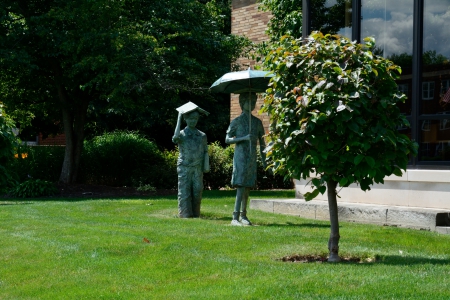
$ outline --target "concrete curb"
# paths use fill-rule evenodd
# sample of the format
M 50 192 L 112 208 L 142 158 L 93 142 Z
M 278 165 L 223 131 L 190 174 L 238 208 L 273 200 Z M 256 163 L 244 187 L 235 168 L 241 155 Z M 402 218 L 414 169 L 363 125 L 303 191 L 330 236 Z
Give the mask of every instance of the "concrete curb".
M 432 209 L 408 207 L 376 205 L 338 202 L 338 212 L 340 221 L 375 224 L 402 227 L 423 230 L 435 231 L 446 234 L 450 234 L 450 210 Z M 250 203 L 250 208 L 273 213 L 292 215 L 308 219 L 329 220 L 328 202 L 319 200 L 307 201 L 300 199 L 276 200 L 256 199 L 252 199 Z

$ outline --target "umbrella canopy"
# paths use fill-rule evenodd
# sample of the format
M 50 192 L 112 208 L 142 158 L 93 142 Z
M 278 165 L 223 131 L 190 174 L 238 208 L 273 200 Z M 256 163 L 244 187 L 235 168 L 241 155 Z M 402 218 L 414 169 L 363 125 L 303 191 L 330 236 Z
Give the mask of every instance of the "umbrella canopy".
M 223 93 L 236 93 L 253 92 L 258 93 L 265 92 L 271 77 L 274 75 L 267 71 L 251 70 L 250 68 L 244 71 L 230 72 L 225 74 L 211 85 L 210 89 L 212 92 Z

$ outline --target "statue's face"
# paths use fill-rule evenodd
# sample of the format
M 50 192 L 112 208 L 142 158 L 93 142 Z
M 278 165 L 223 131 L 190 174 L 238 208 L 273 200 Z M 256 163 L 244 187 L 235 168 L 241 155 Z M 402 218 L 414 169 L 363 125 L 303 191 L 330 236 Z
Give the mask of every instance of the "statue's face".
M 186 122 L 188 127 L 191 128 L 195 128 L 199 118 L 199 114 L 197 113 L 190 113 L 192 114 L 187 114 L 184 118 Z
M 254 110 L 256 105 L 256 101 L 250 100 L 252 101 L 247 101 L 249 100 L 245 101 L 244 102 L 242 106 L 243 111 L 252 111 Z

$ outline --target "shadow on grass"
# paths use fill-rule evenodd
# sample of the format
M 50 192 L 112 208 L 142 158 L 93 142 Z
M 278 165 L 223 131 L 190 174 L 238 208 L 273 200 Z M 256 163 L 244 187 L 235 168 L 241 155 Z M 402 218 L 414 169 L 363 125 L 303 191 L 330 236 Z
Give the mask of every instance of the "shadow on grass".
M 310 228 L 329 228 L 329 225 L 325 224 L 305 223 L 294 223 L 290 222 L 282 223 L 265 223 L 253 222 L 255 226 L 266 227 L 289 227 Z M 232 218 L 231 214 L 230 212 L 230 216 L 217 215 L 212 213 L 202 213 L 200 218 L 205 220 L 220 221 L 224 221 L 231 222 Z
M 0 201 L 0 206 L 15 205 L 26 205 L 33 204 L 33 202 L 25 202 L 21 201 L 7 200 L 9 201 L 1 202 Z
M 92 201 L 101 200 L 112 201 L 129 200 L 133 201 L 134 200 L 148 200 L 155 201 L 168 200 L 175 201 L 177 200 L 176 196 L 171 197 L 163 196 L 164 197 L 158 196 L 129 196 L 107 197 L 101 197 L 103 196 L 95 197 L 91 197 L 85 196 L 87 197 L 69 197 L 65 198 L 61 197 L 41 198 L 26 198 L 28 202 L 21 204 L 32 204 L 36 202 L 77 202 Z M 14 204 L 13 202 L 19 202 L 21 201 L 14 198 L 10 198 L 2 201 Z M 0 203 L 0 205 L 11 205 L 9 204 L 4 204 Z
M 250 199 L 254 199 L 260 197 L 265 199 L 276 198 L 276 199 L 280 198 L 284 198 L 288 199 L 295 198 L 295 194 L 294 190 L 251 190 L 250 193 Z M 203 198 L 212 198 L 216 199 L 231 198 L 236 198 L 236 189 L 230 190 L 205 190 L 203 193 Z
M 435 265 L 450 265 L 450 260 L 446 259 L 439 259 L 411 256 L 403 256 L 391 255 L 383 256 L 377 255 L 373 258 L 355 255 L 348 256 L 340 255 L 341 261 L 337 263 L 338 264 L 349 264 L 363 266 L 385 265 L 392 266 L 401 266 L 424 265 L 428 264 Z M 292 254 L 276 260 L 289 263 L 325 263 L 336 264 L 328 262 L 328 254 L 322 254 L 318 255 L 312 254 Z
M 326 224 L 305 223 L 295 223 L 287 222 L 285 223 L 280 223 L 282 224 L 274 223 L 264 224 L 260 224 L 260 226 L 275 227 L 295 227 L 314 228 L 330 228 L 330 225 Z
M 403 266 L 410 265 L 422 265 L 426 264 L 439 265 L 450 265 L 450 259 L 441 259 L 421 257 L 414 256 L 392 255 L 380 256 L 376 255 L 376 263 L 388 265 L 399 265 Z

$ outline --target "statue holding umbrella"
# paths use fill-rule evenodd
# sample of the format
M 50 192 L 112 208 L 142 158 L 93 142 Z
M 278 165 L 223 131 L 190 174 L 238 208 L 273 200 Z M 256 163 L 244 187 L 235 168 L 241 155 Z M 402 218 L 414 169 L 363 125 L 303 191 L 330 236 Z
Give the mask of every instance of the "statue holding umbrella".
M 231 72 L 224 75 L 213 84 L 210 89 L 214 92 L 233 93 L 239 94 L 239 103 L 242 110 L 242 114 L 233 120 L 230 124 L 227 131 L 225 140 L 227 144 L 236 144 L 233 161 L 233 171 L 231 184 L 237 189 L 235 205 L 231 225 L 239 226 L 246 225 L 252 225 L 247 216 L 247 207 L 250 189 L 256 186 L 257 162 L 257 157 L 256 146 L 259 141 L 259 148 L 264 168 L 266 167 L 264 150 L 265 146 L 264 135 L 264 129 L 261 120 L 252 115 L 257 99 L 256 93 L 266 91 L 271 76 L 266 71 L 257 71 L 249 69 L 245 71 Z

